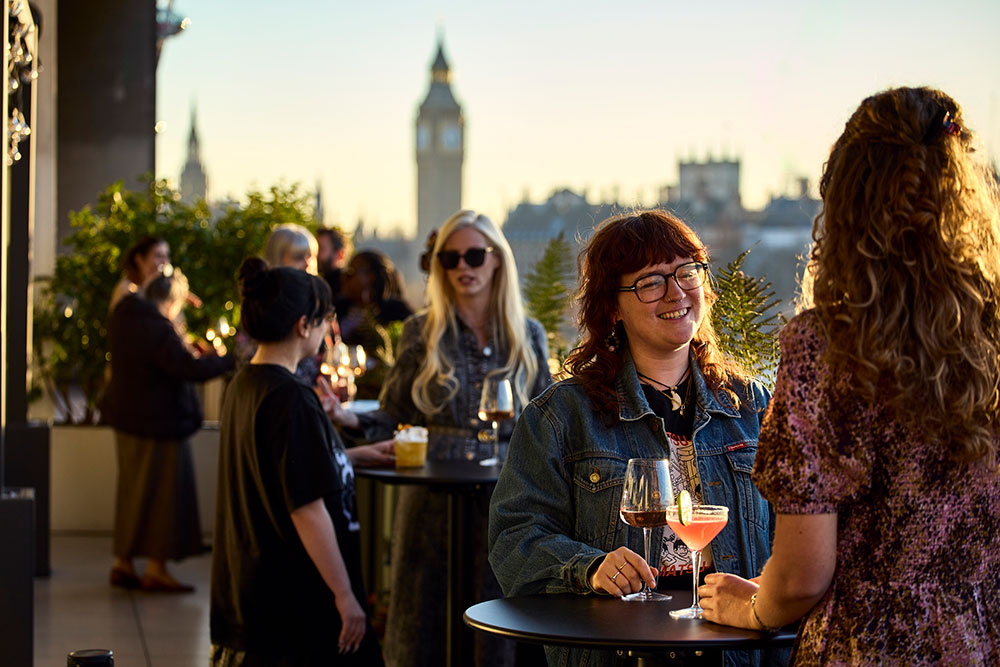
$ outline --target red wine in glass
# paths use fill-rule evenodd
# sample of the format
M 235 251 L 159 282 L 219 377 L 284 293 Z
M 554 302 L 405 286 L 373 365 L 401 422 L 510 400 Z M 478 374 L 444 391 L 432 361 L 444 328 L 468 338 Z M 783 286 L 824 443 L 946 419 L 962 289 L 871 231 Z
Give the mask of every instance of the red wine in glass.
M 667 525 L 667 507 L 674 502 L 669 470 L 669 460 L 665 458 L 653 459 L 634 458 L 628 461 L 620 506 L 620 515 L 623 521 L 629 525 L 641 528 L 643 532 L 646 563 L 651 563 L 651 529 Z M 654 592 L 644 582 L 640 591 L 623 596 L 624 601 L 668 601 L 672 596 Z
M 505 377 L 488 375 L 484 381 L 478 413 L 479 419 L 492 424 L 492 435 L 493 453 L 492 457 L 480 461 L 481 465 L 488 466 L 500 465 L 498 422 L 514 417 L 514 405 L 512 387 L 509 379 Z

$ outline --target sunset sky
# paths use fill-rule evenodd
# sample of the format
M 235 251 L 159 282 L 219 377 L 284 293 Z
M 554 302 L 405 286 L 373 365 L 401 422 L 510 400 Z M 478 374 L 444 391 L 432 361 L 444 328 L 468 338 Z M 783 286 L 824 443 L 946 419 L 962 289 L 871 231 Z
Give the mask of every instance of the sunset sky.
M 158 67 L 157 117 L 163 124 L 156 145 L 158 176 L 176 180 L 185 159 L 191 107 L 195 104 L 210 198 L 239 197 L 254 185 L 264 188 L 279 182 L 322 187 L 327 221 L 353 229 L 359 218 L 383 231 L 415 231 L 414 119 L 427 89 L 437 36 L 442 33 L 456 97 L 464 107 L 466 131 L 463 204 L 503 222 L 508 209 L 526 197 L 539 202 L 558 186 L 586 192 L 593 203 L 617 191 L 622 204 L 650 204 L 663 185 L 676 182 L 678 159 L 740 157 L 744 205 L 760 208 L 771 195 L 792 192 L 797 177 L 808 176 L 814 187 L 829 148 L 849 115 L 864 96 L 892 85 L 932 85 L 943 89 L 961 104 L 987 155 L 1000 156 L 1000 2 L 993 0 L 924 1 L 730 2 L 700 3 L 578 0 L 572 3 L 514 0 L 498 3 L 402 0 L 363 3 L 310 0 L 278 3 L 255 0 L 175 0 L 174 10 L 192 19 L 188 30 L 166 42 Z

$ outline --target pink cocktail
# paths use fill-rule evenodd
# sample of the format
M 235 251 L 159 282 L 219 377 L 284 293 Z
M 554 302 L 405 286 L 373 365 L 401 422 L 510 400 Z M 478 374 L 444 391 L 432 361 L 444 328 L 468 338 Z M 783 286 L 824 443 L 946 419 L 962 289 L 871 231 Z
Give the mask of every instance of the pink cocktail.
M 682 524 L 677 520 L 667 520 L 667 524 L 692 551 L 702 551 L 727 524 L 727 518 L 718 519 L 714 518 L 701 517 L 695 514 L 692 523 L 686 526 Z
M 698 619 L 702 618 L 703 611 L 699 603 L 698 590 L 698 581 L 701 563 L 701 552 L 722 530 L 728 522 L 728 508 L 723 506 L 703 505 L 692 505 L 691 510 L 691 521 L 685 525 L 680 522 L 678 505 L 671 505 L 666 508 L 667 524 L 688 547 L 691 553 L 693 570 L 693 591 L 691 607 L 683 609 L 670 611 L 671 618 Z

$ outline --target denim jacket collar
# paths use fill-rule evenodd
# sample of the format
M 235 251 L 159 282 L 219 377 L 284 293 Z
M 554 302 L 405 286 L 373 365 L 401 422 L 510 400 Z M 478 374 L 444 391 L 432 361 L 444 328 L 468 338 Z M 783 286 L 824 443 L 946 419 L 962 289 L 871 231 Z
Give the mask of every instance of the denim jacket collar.
M 626 346 L 623 357 L 623 367 L 616 380 L 616 390 L 620 421 L 635 421 L 654 413 L 641 388 L 634 361 L 628 348 Z M 737 419 L 741 414 L 732 404 L 729 398 L 723 394 L 719 396 L 708 387 L 692 350 L 689 354 L 689 360 L 696 401 L 696 415 L 703 415 L 707 413 L 718 413 Z M 704 419 L 696 418 L 696 424 Z

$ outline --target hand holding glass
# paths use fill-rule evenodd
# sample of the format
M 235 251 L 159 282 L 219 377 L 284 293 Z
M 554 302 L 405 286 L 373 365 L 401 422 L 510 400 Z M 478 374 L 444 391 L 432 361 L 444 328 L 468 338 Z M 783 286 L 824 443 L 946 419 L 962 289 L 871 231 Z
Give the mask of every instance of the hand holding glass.
M 671 617 L 685 619 L 702 619 L 703 610 L 699 603 L 698 590 L 699 573 L 701 564 L 701 552 L 728 523 L 728 508 L 723 506 L 703 505 L 693 505 L 691 521 L 687 526 L 680 523 L 677 505 L 671 505 L 666 512 L 666 522 L 674 532 L 688 547 L 691 553 L 693 570 L 693 586 L 692 607 L 670 611 Z
M 651 528 L 664 526 L 667 522 L 666 514 L 668 507 L 673 501 L 673 496 L 669 470 L 669 459 L 629 459 L 627 466 L 620 508 L 620 515 L 623 521 L 629 525 L 643 529 L 646 564 L 651 563 Z M 671 596 L 651 591 L 644 580 L 642 590 L 622 597 L 628 601 L 662 601 L 671 599 Z
M 492 433 L 493 453 L 492 457 L 481 461 L 480 464 L 484 466 L 492 466 L 499 465 L 499 444 L 498 421 L 514 418 L 514 406 L 512 388 L 509 379 L 496 376 L 487 376 L 484 381 L 478 415 L 481 421 L 490 422 L 492 426 Z

